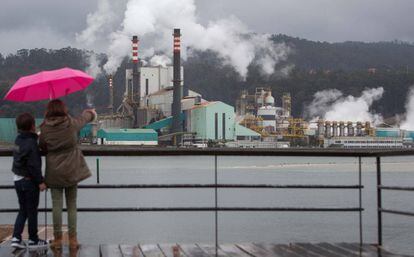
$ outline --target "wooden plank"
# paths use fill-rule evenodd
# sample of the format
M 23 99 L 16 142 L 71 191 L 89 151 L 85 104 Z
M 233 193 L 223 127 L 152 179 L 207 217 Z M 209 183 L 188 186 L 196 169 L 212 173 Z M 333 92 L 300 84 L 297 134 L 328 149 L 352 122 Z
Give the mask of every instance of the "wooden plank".
M 30 250 L 29 253 L 27 256 L 39 256 L 58 257 L 77 257 L 78 255 L 78 249 L 72 250 L 71 251 L 67 245 L 63 245 L 62 249 L 58 250 L 54 250 L 48 249 L 47 254 L 48 255 L 43 255 L 41 254 L 37 255 L 33 255 Z
M 333 244 L 327 243 L 318 243 L 317 246 L 318 246 L 325 249 L 338 252 L 338 253 L 343 255 L 345 256 L 356 257 L 360 257 L 361 253 L 358 251 L 354 251 L 349 249 L 345 249 L 337 246 Z
M 79 257 L 100 257 L 100 251 L 99 246 L 95 245 L 89 245 L 81 244 L 79 250 Z
M 189 257 L 210 257 L 210 256 L 196 245 L 194 244 L 181 244 L 179 245 L 183 252 Z
M 243 251 L 239 248 L 237 247 L 233 244 L 220 244 L 219 246 L 221 250 L 225 252 L 228 256 L 233 257 L 250 257 L 252 256 Z
M 341 255 L 343 254 L 336 253 L 330 250 L 325 249 L 309 243 L 297 243 L 293 245 L 295 245 L 301 247 L 305 250 L 310 252 L 316 254 L 326 257 L 348 257 L 345 255 Z
M 144 245 L 140 245 L 139 247 L 141 251 L 143 256 L 146 257 L 165 257 L 163 253 L 159 247 L 155 244 L 148 244 Z
M 206 252 L 209 256 L 215 256 L 216 254 L 216 249 L 215 245 L 209 244 L 196 244 L 199 248 Z M 229 257 L 219 246 L 217 250 L 217 255 L 220 257 Z
M 264 244 L 254 244 L 260 247 L 264 248 L 270 251 L 274 252 L 275 255 L 285 257 L 300 257 L 304 256 L 313 257 L 320 257 L 320 255 L 316 255 L 312 253 L 310 253 L 306 251 L 301 248 L 296 247 L 292 245 L 288 245 Z
M 362 253 L 377 254 L 377 256 L 380 251 L 378 250 L 380 249 L 375 246 L 367 244 L 362 245 L 362 247 L 360 247 L 360 245 L 356 243 L 336 243 L 338 244 L 333 244 L 339 247 L 341 247 L 345 249 L 353 250 L 358 253 L 360 252 Z M 391 255 L 393 254 L 385 250 L 381 249 L 381 254 L 384 255 Z
M 0 257 L 6 257 L 15 256 L 16 253 L 19 256 L 22 252 L 22 250 L 19 250 L 17 251 L 13 248 L 9 246 L 3 246 L 3 244 L 0 248 Z M 23 252 L 24 254 L 24 249 Z
M 119 247 L 121 251 L 123 257 L 142 257 L 142 255 L 138 245 L 119 245 Z
M 249 254 L 256 257 L 281 257 L 272 253 L 251 243 L 244 243 L 242 244 L 236 244 L 237 247 Z
M 109 245 L 105 244 L 100 246 L 101 257 L 122 257 L 122 254 L 119 245 Z
M 177 244 L 158 244 L 158 246 L 162 252 L 163 252 L 164 256 L 169 257 L 174 257 L 173 252 L 173 247 L 177 246 L 180 252 L 179 253 L 181 257 L 185 257 L 187 255 L 185 255 Z

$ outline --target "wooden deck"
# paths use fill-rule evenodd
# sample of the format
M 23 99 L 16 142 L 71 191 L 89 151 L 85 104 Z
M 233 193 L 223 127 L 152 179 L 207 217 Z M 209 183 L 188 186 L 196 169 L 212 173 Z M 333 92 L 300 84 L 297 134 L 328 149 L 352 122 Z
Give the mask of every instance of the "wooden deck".
M 82 245 L 79 250 L 71 251 L 65 246 L 62 251 L 54 252 L 49 249 L 29 252 L 25 250 L 14 251 L 7 243 L 0 245 L 0 257 L 8 257 L 12 256 L 19 257 L 215 257 L 215 246 L 206 244 L 164 244 L 142 245 Z M 311 244 L 307 243 L 283 244 L 271 244 L 244 243 L 240 244 L 221 244 L 218 250 L 218 257 L 414 257 L 412 256 L 395 254 L 368 244 L 361 247 L 357 244 L 345 243 L 325 243 Z M 172 248 L 176 248 L 175 254 Z

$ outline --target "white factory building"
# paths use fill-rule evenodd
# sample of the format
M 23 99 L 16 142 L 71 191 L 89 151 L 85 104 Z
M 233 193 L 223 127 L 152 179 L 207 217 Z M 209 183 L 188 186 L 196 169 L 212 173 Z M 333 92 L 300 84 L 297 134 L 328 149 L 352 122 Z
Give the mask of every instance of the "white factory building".
M 169 87 L 173 88 L 173 66 L 165 66 L 167 67 L 159 66 L 152 66 L 148 67 L 139 67 L 140 75 L 140 94 L 142 98 L 148 95 L 152 94 L 161 90 Z M 126 78 L 126 90 L 125 94 L 127 95 L 129 91 L 127 90 L 132 90 L 132 80 L 133 78 L 132 73 L 132 69 L 127 69 L 125 74 Z M 181 85 L 183 85 L 184 77 L 184 70 L 181 65 L 181 78 L 182 80 Z

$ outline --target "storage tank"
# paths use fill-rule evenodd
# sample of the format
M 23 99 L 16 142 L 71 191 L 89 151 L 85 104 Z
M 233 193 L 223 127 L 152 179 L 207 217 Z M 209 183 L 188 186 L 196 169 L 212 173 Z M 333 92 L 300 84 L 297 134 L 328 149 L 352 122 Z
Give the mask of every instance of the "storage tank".
M 325 124 L 325 137 L 330 138 L 332 134 L 331 133 L 331 123 L 330 121 L 326 121 Z
M 333 137 L 337 137 L 338 135 L 338 123 L 337 121 L 333 121 L 332 125 L 333 131 Z
M 274 106 L 275 102 L 275 100 L 273 96 L 272 97 L 271 92 L 270 90 L 265 98 L 265 105 Z
M 339 128 L 340 126 L 340 131 L 339 135 L 340 137 L 344 137 L 345 135 L 345 123 L 342 121 L 340 121 Z
M 356 129 L 356 136 L 362 136 L 362 122 L 357 122 Z
M 317 124 L 318 124 L 318 136 L 323 136 L 324 134 L 325 129 L 324 124 L 324 120 L 320 119 Z
M 354 129 L 353 124 L 350 120 L 348 123 L 347 121 L 347 136 L 354 136 Z
M 377 128 L 375 134 L 378 137 L 400 137 L 402 136 L 401 131 L 399 128 Z

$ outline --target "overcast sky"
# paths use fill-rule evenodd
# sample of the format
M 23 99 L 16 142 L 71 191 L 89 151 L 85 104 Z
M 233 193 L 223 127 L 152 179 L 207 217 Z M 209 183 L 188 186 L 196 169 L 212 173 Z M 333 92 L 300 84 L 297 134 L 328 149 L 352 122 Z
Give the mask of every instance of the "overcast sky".
M 335 42 L 348 40 L 359 41 L 390 41 L 395 39 L 414 42 L 414 17 L 412 13 L 414 6 L 414 0 L 196 0 L 197 14 L 201 23 L 206 24 L 211 21 L 232 15 L 237 16 L 251 31 L 266 33 L 281 33 L 293 36 L 314 40 Z M 67 46 L 76 46 L 75 39 L 76 33 L 80 33 L 86 26 L 86 20 L 87 14 L 96 11 L 98 0 L 0 0 L 0 53 L 5 54 L 14 52 L 18 49 L 25 48 L 59 48 Z M 127 0 L 110 1 L 117 4 L 112 8 L 116 8 L 121 22 Z

